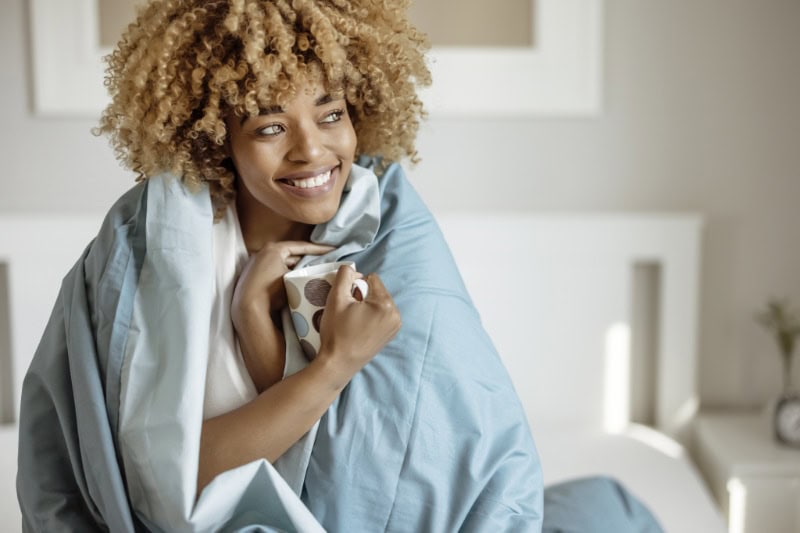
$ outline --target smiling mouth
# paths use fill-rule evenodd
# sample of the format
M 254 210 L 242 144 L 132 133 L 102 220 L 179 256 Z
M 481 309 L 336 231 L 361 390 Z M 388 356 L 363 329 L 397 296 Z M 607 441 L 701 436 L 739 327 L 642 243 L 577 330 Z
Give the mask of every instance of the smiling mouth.
M 332 169 L 327 170 L 327 171 L 317 175 L 305 178 L 286 179 L 282 181 L 300 189 L 310 189 L 324 186 L 326 184 L 331 180 L 332 174 Z

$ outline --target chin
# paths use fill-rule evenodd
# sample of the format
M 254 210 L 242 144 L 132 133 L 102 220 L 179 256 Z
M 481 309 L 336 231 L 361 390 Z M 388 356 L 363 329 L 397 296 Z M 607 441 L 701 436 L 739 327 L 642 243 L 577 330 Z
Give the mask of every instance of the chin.
M 314 213 L 308 213 L 303 216 L 299 217 L 298 221 L 305 224 L 314 225 L 322 224 L 327 222 L 331 220 L 336 214 L 338 210 L 338 204 L 337 208 L 321 211 Z

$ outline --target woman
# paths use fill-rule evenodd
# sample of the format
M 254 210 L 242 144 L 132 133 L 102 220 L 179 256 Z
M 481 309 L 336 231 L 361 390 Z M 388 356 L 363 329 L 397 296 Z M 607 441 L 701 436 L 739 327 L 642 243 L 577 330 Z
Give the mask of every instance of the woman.
M 406 2 L 355 0 L 162 0 L 145 6 L 109 59 L 107 82 L 112 98 L 98 130 L 109 135 L 120 159 L 139 175 L 141 183 L 116 202 L 95 239 L 65 279 L 59 299 L 25 381 L 22 403 L 18 491 L 26 529 L 211 531 L 232 530 L 427 531 L 536 531 L 541 528 L 542 482 L 536 450 L 516 395 L 467 295 L 438 228 L 394 161 L 415 157 L 414 141 L 423 110 L 415 89 L 430 82 L 424 61 L 425 39 L 405 19 Z M 353 260 L 367 274 L 368 296 L 360 302 L 349 291 L 357 272 L 340 268 L 322 320 L 320 352 L 309 362 L 302 355 L 286 306 L 282 275 L 296 266 L 343 259 Z

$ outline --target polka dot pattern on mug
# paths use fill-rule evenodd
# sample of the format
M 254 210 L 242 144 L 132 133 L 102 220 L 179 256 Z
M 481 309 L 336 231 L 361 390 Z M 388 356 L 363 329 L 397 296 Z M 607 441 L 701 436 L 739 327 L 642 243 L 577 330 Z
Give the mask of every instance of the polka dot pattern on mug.
M 316 351 L 313 345 L 305 339 L 301 339 L 299 342 L 304 352 L 309 359 L 313 359 L 316 355 Z
M 295 309 L 299 307 L 301 299 L 300 291 L 293 285 L 287 283 L 286 288 L 288 304 L 291 309 Z
M 312 279 L 304 286 L 304 294 L 307 300 L 312 304 L 319 307 L 323 307 L 327 300 L 328 295 L 332 287 L 330 283 L 323 279 Z
M 300 313 L 296 312 L 292 312 L 292 321 L 295 328 L 296 332 L 299 337 L 304 337 L 308 334 L 309 330 L 309 326 L 307 321 Z
M 320 333 L 324 309 L 338 270 L 339 266 L 346 264 L 355 269 L 355 264 L 345 261 L 315 265 L 294 270 L 283 276 L 292 324 L 303 351 L 308 359 L 316 357 L 321 342 Z
M 312 319 L 312 323 L 315 330 L 319 333 L 321 333 L 321 322 L 324 311 L 324 309 L 320 309 L 314 313 Z

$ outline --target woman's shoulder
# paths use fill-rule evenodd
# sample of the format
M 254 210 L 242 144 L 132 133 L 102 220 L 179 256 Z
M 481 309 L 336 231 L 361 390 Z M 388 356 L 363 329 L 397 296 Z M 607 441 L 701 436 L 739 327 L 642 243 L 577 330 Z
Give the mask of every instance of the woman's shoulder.
M 398 224 L 403 225 L 409 224 L 416 225 L 424 223 L 435 224 L 433 216 L 422 198 L 418 193 L 409 179 L 402 164 L 394 161 L 386 161 L 381 156 L 360 155 L 355 164 L 372 172 L 377 176 L 381 205 L 381 212 L 382 226 L 387 226 L 393 227 Z
M 405 301 L 404 305 L 414 307 L 430 305 L 432 297 L 438 300 L 446 296 L 454 297 L 455 301 L 471 305 L 445 238 L 434 216 L 406 176 L 401 164 L 394 162 L 384 165 L 380 158 L 362 157 L 356 164 L 368 169 L 377 168 L 381 207 L 379 228 L 371 245 L 359 256 L 358 266 L 378 271 L 395 294 L 411 292 L 414 296 Z
M 101 273 L 108 269 L 108 262 L 115 256 L 125 255 L 137 249 L 141 249 L 143 254 L 146 246 L 149 219 L 156 221 L 158 226 L 185 233 L 191 233 L 201 226 L 198 222 L 202 219 L 209 226 L 212 213 L 209 195 L 206 188 L 196 190 L 184 184 L 181 179 L 173 175 L 165 173 L 149 177 L 137 183 L 120 196 L 112 205 L 107 212 L 90 247 L 86 260 L 87 270 Z
M 206 216 L 211 213 L 210 195 L 206 186 L 199 186 L 195 187 L 188 185 L 178 176 L 168 173 L 162 173 L 144 178 L 130 188 L 117 199 L 108 210 L 103 222 L 101 229 L 112 229 L 131 224 L 143 219 L 149 214 L 157 212 L 159 217 L 168 219 L 179 216 L 186 210 L 194 211 Z

